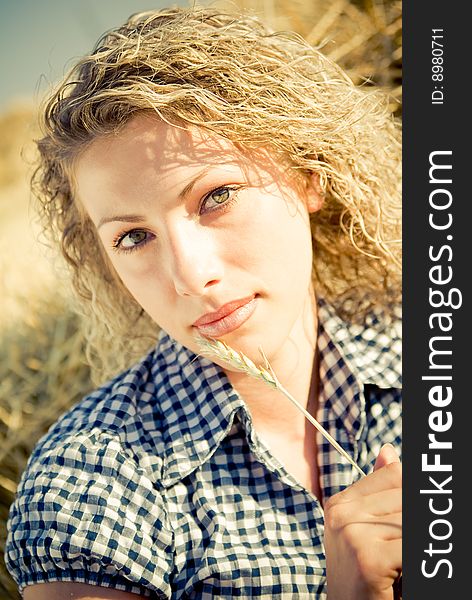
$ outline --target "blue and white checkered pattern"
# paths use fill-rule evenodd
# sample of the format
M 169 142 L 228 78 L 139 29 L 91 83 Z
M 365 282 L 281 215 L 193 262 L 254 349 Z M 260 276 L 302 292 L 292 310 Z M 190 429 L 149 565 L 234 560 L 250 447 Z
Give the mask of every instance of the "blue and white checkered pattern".
M 75 581 L 115 588 L 155 598 L 326 598 L 325 563 L 323 544 L 323 511 L 320 503 L 283 468 L 254 432 L 249 411 L 220 368 L 204 358 L 197 358 L 162 332 L 157 348 L 137 365 L 84 399 L 56 423 L 36 447 L 21 481 L 10 516 L 5 563 L 20 587 L 48 581 Z M 381 445 L 389 441 L 400 450 L 401 427 L 400 364 L 399 332 L 380 333 L 373 328 L 347 327 L 324 302 L 319 308 L 320 404 L 318 419 L 366 472 L 371 469 Z M 324 499 L 348 486 L 357 477 L 352 468 L 323 438 L 318 437 L 318 461 Z

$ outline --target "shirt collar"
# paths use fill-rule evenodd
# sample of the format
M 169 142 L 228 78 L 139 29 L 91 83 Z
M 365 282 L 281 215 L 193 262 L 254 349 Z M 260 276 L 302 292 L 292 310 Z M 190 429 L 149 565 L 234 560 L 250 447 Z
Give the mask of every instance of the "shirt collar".
M 235 414 L 245 407 L 243 400 L 232 386 L 222 368 L 202 356 L 198 356 L 172 339 L 167 333 L 161 332 L 158 345 L 153 362 L 153 377 L 155 384 L 155 397 L 156 407 L 160 414 L 160 432 L 164 448 L 163 465 L 160 481 L 166 487 L 190 473 L 211 456 L 232 426 Z
M 250 416 L 243 400 L 232 386 L 222 368 L 202 356 L 198 356 L 175 341 L 166 333 L 161 331 L 158 345 L 151 359 L 154 388 L 153 401 L 154 423 L 158 423 L 160 444 L 163 454 L 160 458 L 160 484 L 167 487 L 180 480 L 208 460 L 231 430 L 236 414 L 244 425 L 248 436 L 253 437 Z M 363 390 L 364 384 L 371 383 L 383 387 L 400 387 L 400 361 L 396 352 L 398 348 L 398 338 L 393 339 L 385 332 L 379 335 L 372 325 L 363 328 L 345 324 L 327 303 L 320 301 L 318 314 L 319 328 L 318 342 L 320 359 L 320 377 L 322 384 L 320 398 L 325 414 L 327 407 L 341 420 L 345 429 L 355 437 L 359 437 L 364 424 L 364 407 Z

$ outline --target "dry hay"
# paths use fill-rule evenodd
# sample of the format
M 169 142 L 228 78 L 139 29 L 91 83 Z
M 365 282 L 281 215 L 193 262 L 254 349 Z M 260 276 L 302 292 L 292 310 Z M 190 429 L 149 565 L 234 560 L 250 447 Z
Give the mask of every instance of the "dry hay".
M 236 0 L 237 5 L 261 15 L 272 25 L 274 29 L 295 31 L 345 69 L 356 84 L 378 85 L 387 90 L 391 97 L 391 109 L 397 118 L 401 116 L 402 73 L 402 2 L 397 0 Z
M 91 387 L 88 367 L 83 360 L 83 339 L 76 320 L 62 296 L 51 296 L 49 292 L 44 299 L 30 299 L 25 320 L 3 329 L 0 350 L 0 551 L 3 556 L 8 508 L 13 500 L 17 482 L 35 443 L 68 407 L 81 398 Z M 0 598 L 18 598 L 14 584 L 6 572 L 2 561 L 0 565 Z

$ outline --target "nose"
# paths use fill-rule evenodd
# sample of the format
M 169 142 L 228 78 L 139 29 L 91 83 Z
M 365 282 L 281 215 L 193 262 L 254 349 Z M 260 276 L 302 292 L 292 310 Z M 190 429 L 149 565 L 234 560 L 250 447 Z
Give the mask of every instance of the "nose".
M 174 227 L 169 234 L 171 259 L 170 263 L 171 275 L 176 292 L 182 296 L 203 296 L 209 288 L 219 283 L 223 276 L 223 263 L 218 251 L 216 243 L 208 230 L 200 227 L 195 222 L 190 222 Z

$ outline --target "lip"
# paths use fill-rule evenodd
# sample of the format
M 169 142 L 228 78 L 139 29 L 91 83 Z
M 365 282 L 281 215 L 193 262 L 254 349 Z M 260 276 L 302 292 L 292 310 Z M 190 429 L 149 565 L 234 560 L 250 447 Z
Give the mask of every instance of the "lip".
M 217 338 L 236 329 L 249 319 L 256 307 L 257 301 L 256 295 L 254 294 L 248 297 L 232 301 L 220 307 L 217 311 L 205 314 L 192 324 L 198 329 L 199 333 L 204 336 Z
M 193 326 L 198 327 L 202 325 L 206 325 L 213 322 L 217 321 L 225 317 L 246 304 L 255 298 L 255 293 L 253 295 L 240 299 L 229 302 L 220 307 L 217 311 L 204 314 L 198 320 L 193 323 Z

